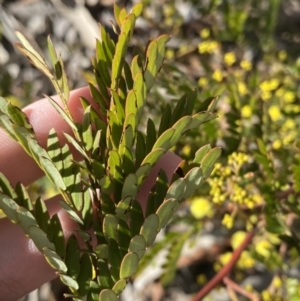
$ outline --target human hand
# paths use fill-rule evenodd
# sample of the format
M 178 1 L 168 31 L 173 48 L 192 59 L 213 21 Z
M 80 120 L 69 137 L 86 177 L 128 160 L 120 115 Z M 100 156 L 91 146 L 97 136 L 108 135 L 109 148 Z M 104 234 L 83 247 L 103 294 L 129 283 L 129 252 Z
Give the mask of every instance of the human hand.
M 0 300 L 14 301 L 56 277 L 54 270 L 49 266 L 44 257 L 36 248 L 33 243 L 23 232 L 18 226 L 12 223 L 6 218 L 0 220 Z M 14 187 L 17 182 L 23 183 L 26 186 L 33 182 L 43 175 L 43 173 L 32 159 L 25 153 L 20 145 L 14 141 L 2 130 L 0 130 L 0 172 L 4 174 L 9 180 Z M 39 143 L 45 148 L 48 135 L 51 128 L 55 128 L 62 143 L 66 143 L 63 132 L 71 134 L 71 130 L 52 106 L 45 98 L 24 108 L 26 114 L 35 131 Z M 154 182 L 159 169 L 163 168 L 170 179 L 182 159 L 169 152 L 163 157 L 153 169 L 138 195 L 138 199 L 141 203 L 142 207 L 145 208 L 148 194 Z M 74 231 L 76 224 L 59 205 L 60 195 L 45 201 L 50 215 L 58 214 L 61 222 L 65 237 L 68 238 Z M 72 92 L 68 102 L 68 106 L 73 117 L 76 122 L 80 122 L 84 113 L 79 99 L 80 95 L 91 101 L 92 101 L 88 88 L 82 88 Z M 59 97 L 54 97 L 55 100 L 59 102 Z

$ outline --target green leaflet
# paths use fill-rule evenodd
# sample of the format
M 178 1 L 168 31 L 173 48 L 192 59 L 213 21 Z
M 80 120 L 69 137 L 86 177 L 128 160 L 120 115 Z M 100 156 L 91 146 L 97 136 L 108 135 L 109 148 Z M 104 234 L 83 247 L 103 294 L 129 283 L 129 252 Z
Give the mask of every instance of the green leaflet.
M 31 201 L 28 193 L 25 187 L 21 183 L 17 183 L 15 190 L 15 191 L 17 195 L 16 199 L 17 199 L 19 205 L 25 207 L 27 210 L 32 211 L 33 209 L 32 201 Z
M 139 260 L 139 258 L 137 254 L 132 252 L 127 254 L 126 254 L 122 261 L 120 269 L 120 278 L 123 279 L 127 279 L 131 277 L 137 271 Z
M 151 42 L 148 47 L 146 55 L 147 59 L 147 64 L 144 76 L 148 92 L 152 87 L 157 74 L 161 68 L 164 57 L 165 51 L 165 45 L 169 39 L 169 36 L 165 35 L 162 35 L 157 39 Z
M 16 200 L 17 198 L 16 192 L 15 192 L 10 183 L 8 179 L 0 172 L 0 191 L 3 192 L 4 195 L 6 195 L 11 198 Z
M 118 239 L 117 234 L 118 236 L 117 232 L 118 222 L 114 215 L 110 214 L 108 214 L 104 217 L 103 224 L 103 232 L 108 243 L 110 239 L 118 240 L 116 239 Z
M 196 152 L 195 157 L 193 161 L 195 163 L 196 163 L 200 164 L 204 156 L 211 150 L 211 146 L 209 145 L 210 144 L 206 145 L 202 147 Z
M 222 151 L 221 148 L 216 147 L 208 152 L 201 161 L 201 170 L 202 168 L 204 178 L 207 178 L 213 170 L 215 162 L 219 159 L 220 156 Z
M 73 235 L 71 235 L 68 240 L 66 249 L 65 258 L 65 263 L 67 267 L 67 274 L 71 277 L 75 279 L 76 279 L 79 273 L 80 267 L 80 255 L 78 243 L 76 237 Z
M 60 277 L 61 281 L 71 289 L 71 291 L 74 290 L 78 290 L 79 286 L 77 282 L 74 279 L 67 275 L 61 274 Z
M 64 262 L 61 258 L 57 253 L 50 249 L 45 247 L 44 249 L 43 247 L 43 253 L 47 261 L 52 267 L 60 272 L 66 273 L 67 271 L 67 267 Z
M 143 257 L 146 251 L 146 241 L 143 235 L 135 235 L 131 240 L 128 249 L 129 252 L 133 252 L 137 254 L 140 260 Z
M 131 198 L 135 198 L 137 194 L 138 190 L 137 191 L 138 187 L 137 185 L 138 183 L 136 174 L 130 174 L 125 178 L 123 186 L 121 198 L 123 199 L 128 197 L 129 195 Z
M 118 295 L 120 295 L 125 288 L 127 284 L 127 281 L 124 279 L 120 279 L 122 280 L 117 281 L 112 288 L 113 291 Z
M 145 238 L 146 246 L 148 247 L 152 245 L 155 239 L 158 232 L 159 223 L 159 219 L 157 215 L 155 214 L 150 214 L 145 220 L 141 228 L 140 234 Z
M 99 301 L 118 301 L 118 298 L 115 292 L 111 290 L 107 289 L 103 289 L 105 290 L 102 290 L 99 296 Z
M 53 215 L 50 221 L 50 225 L 52 232 L 51 241 L 54 243 L 57 255 L 64 259 L 65 255 L 65 239 L 61 224 L 57 214 L 56 214 L 54 215 Z
M 127 222 L 122 219 L 118 220 L 118 222 L 117 230 L 119 249 L 122 256 L 122 257 L 126 255 L 128 251 L 128 248 L 130 243 L 131 237 L 131 233 L 128 225 Z
M 33 241 L 38 250 L 42 253 L 44 248 L 48 248 L 55 251 L 55 245 L 51 242 L 50 241 L 47 235 L 40 227 L 33 225 L 34 226 L 30 226 L 28 230 L 29 236 Z
M 99 259 L 97 263 L 97 265 L 98 269 L 102 271 L 97 278 L 97 281 L 100 287 L 107 289 L 112 288 L 114 284 L 114 281 L 112 280 L 108 266 L 108 264 L 105 260 Z
M 38 198 L 35 204 L 35 218 L 37 222 L 37 223 L 42 230 L 50 236 L 48 237 L 52 237 L 52 229 L 50 223 L 50 217 L 44 201 L 40 198 Z
M 11 198 L 7 196 L 4 194 L 0 193 L 0 207 L 8 218 L 13 222 L 16 223 L 18 223 L 18 216 L 17 211 L 20 206 Z
M 177 210 L 179 206 L 179 203 L 177 199 L 171 198 L 172 199 L 168 199 L 162 203 L 162 205 L 158 208 L 157 212 L 156 212 L 159 218 L 159 226 L 158 230 L 163 229 Z
M 86 253 L 83 253 L 80 260 L 80 269 L 79 273 L 77 277 L 77 282 L 79 286 L 78 291 L 81 296 L 85 296 L 89 291 L 90 287 L 90 281 L 92 280 L 93 274 L 93 267 L 90 255 Z
M 17 213 L 18 223 L 24 232 L 25 234 L 29 235 L 29 228 L 32 226 L 37 226 L 37 222 L 34 217 L 32 213 L 27 209 L 23 207 L 18 207 L 17 209 Z

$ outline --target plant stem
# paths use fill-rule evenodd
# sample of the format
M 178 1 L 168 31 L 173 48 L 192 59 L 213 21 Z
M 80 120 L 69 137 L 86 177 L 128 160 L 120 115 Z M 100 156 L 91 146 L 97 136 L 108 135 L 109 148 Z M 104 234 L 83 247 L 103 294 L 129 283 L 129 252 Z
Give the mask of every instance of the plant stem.
M 223 280 L 230 272 L 235 265 L 239 258 L 243 250 L 247 249 L 246 248 L 251 242 L 255 234 L 255 230 L 251 230 L 246 236 L 244 240 L 238 248 L 233 252 L 231 260 L 204 286 L 191 300 L 192 301 L 199 301 L 203 299 L 208 293 L 220 283 L 223 281 Z

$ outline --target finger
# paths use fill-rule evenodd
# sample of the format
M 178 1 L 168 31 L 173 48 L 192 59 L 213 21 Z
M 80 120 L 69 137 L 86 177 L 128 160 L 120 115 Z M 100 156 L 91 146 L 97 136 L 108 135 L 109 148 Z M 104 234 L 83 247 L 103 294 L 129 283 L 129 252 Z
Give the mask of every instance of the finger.
M 57 277 L 54 271 L 46 261 L 44 256 L 39 252 L 32 241 L 24 235 L 24 233 L 18 225 L 12 223 L 6 218 L 0 220 L 0 240 L 1 244 L 0 257 L 1 266 L 0 267 L 0 300 L 14 301 L 30 292 L 45 283 Z M 47 207 L 51 216 L 57 213 L 61 222 L 65 237 L 68 238 L 74 231 L 76 224 L 60 206 L 58 201 L 62 198 L 58 196 L 46 202 Z
M 36 180 L 44 174 L 30 156 L 24 152 L 21 146 L 10 138 L 4 131 L 0 129 L 0 139 L 1 143 L 0 150 L 0 170 L 10 181 L 14 185 L 19 181 L 26 186 Z M 71 129 L 49 102 L 47 99 L 43 99 L 24 108 L 24 111 L 28 117 L 35 131 L 37 139 L 42 146 L 46 147 L 47 138 L 50 129 L 54 128 L 58 134 L 61 142 L 66 144 L 66 140 L 63 134 L 63 132 L 71 133 Z M 82 88 L 71 92 L 68 106 L 75 121 L 77 122 L 81 121 L 83 114 L 83 110 L 79 98 L 81 95 L 91 101 L 91 96 L 88 88 Z M 59 104 L 61 102 L 58 96 L 53 97 Z

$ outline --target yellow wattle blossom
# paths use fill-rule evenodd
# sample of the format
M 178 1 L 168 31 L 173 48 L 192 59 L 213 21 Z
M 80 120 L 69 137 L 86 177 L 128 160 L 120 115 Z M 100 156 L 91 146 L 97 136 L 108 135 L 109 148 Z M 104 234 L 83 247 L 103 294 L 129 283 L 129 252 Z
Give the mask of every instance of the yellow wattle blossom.
M 293 103 L 295 99 L 295 93 L 291 91 L 286 91 L 283 96 L 283 99 L 285 103 Z
M 287 57 L 287 52 L 285 50 L 281 50 L 280 52 L 279 50 L 278 57 L 281 61 L 284 61 Z
M 268 112 L 269 115 L 272 121 L 275 122 L 281 119 L 282 117 L 282 115 L 278 105 L 273 105 L 269 107 Z
M 292 130 L 296 128 L 296 123 L 294 119 L 289 118 L 287 119 L 286 120 L 282 126 L 282 130 L 285 131 Z
M 243 95 L 247 94 L 247 87 L 245 83 L 241 81 L 239 81 L 238 84 L 238 90 L 240 94 L 240 95 L 244 96 Z
M 191 152 L 191 146 L 187 144 L 182 148 L 182 153 L 187 156 L 190 156 Z
M 263 290 L 261 294 L 263 301 L 270 301 L 272 300 L 272 296 L 270 292 L 266 290 L 264 290 L 264 292 Z
M 255 244 L 254 243 L 255 250 L 258 254 L 266 258 L 268 258 L 270 255 L 270 251 L 272 248 L 272 244 L 267 240 L 265 239 L 260 241 Z
M 272 285 L 273 284 L 275 288 L 281 288 L 283 284 L 282 281 L 279 276 L 275 276 L 272 281 Z
M 231 247 L 232 245 L 233 249 L 235 249 L 241 245 L 241 244 L 244 240 L 246 236 L 247 235 L 245 231 L 238 231 L 236 232 L 232 235 L 231 242 Z
M 224 61 L 226 65 L 231 66 L 236 62 L 236 57 L 234 53 L 235 52 L 229 52 L 225 54 L 224 57 Z
M 215 81 L 220 82 L 223 80 L 223 75 L 221 70 L 219 69 L 218 69 L 214 71 L 212 75 L 212 77 Z
M 164 5 L 163 8 L 163 12 L 165 17 L 169 17 L 173 15 L 175 12 L 175 8 L 173 6 L 169 5 Z
M 208 53 L 210 54 L 214 52 L 218 47 L 218 43 L 215 41 L 207 40 L 202 42 L 198 45 L 198 49 L 200 54 Z
M 209 37 L 210 36 L 210 32 L 208 28 L 205 28 L 201 30 L 200 33 L 200 37 L 203 39 L 205 39 Z
M 206 198 L 198 197 L 192 201 L 190 208 L 190 210 L 192 214 L 195 218 L 200 219 L 204 217 L 211 217 L 213 214 L 213 209 L 210 202 Z
M 250 71 L 252 68 L 252 62 L 248 60 L 242 60 L 240 63 L 241 68 L 247 71 Z
M 225 253 L 220 255 L 219 260 L 223 266 L 224 265 L 225 265 L 231 260 L 232 254 L 231 252 L 227 252 Z
M 300 105 L 293 105 L 292 111 L 297 114 L 298 113 L 300 113 Z
M 223 218 L 222 220 L 222 224 L 228 228 L 229 229 L 231 229 L 233 226 L 234 221 L 233 217 L 229 214 L 226 213 Z
M 252 116 L 252 109 L 250 105 L 246 105 L 242 107 L 241 112 L 241 116 L 244 118 L 248 118 Z
M 199 285 L 202 285 L 206 283 L 207 282 L 207 278 L 205 274 L 200 274 L 198 275 L 196 280 Z
M 174 55 L 174 50 L 172 49 L 167 49 L 166 52 L 166 58 L 169 59 L 173 59 L 175 54 Z
M 264 81 L 259 85 L 260 89 L 264 92 L 275 90 L 278 88 L 279 84 L 280 83 L 278 79 L 274 78 L 274 79 Z
M 263 91 L 261 95 L 261 97 L 264 101 L 268 100 L 272 97 L 272 93 L 268 91 Z
M 285 93 L 285 89 L 283 88 L 278 88 L 280 89 L 276 90 L 275 95 L 278 97 L 282 97 Z
M 272 144 L 273 149 L 277 150 L 281 148 L 282 147 L 282 143 L 280 139 L 276 139 Z
M 243 251 L 237 263 L 237 266 L 242 269 L 246 269 L 253 268 L 255 264 L 255 261 L 251 256 L 248 251 Z
M 198 84 L 201 88 L 202 87 L 206 86 L 208 83 L 208 79 L 204 77 L 201 77 L 200 79 L 199 77 Z

